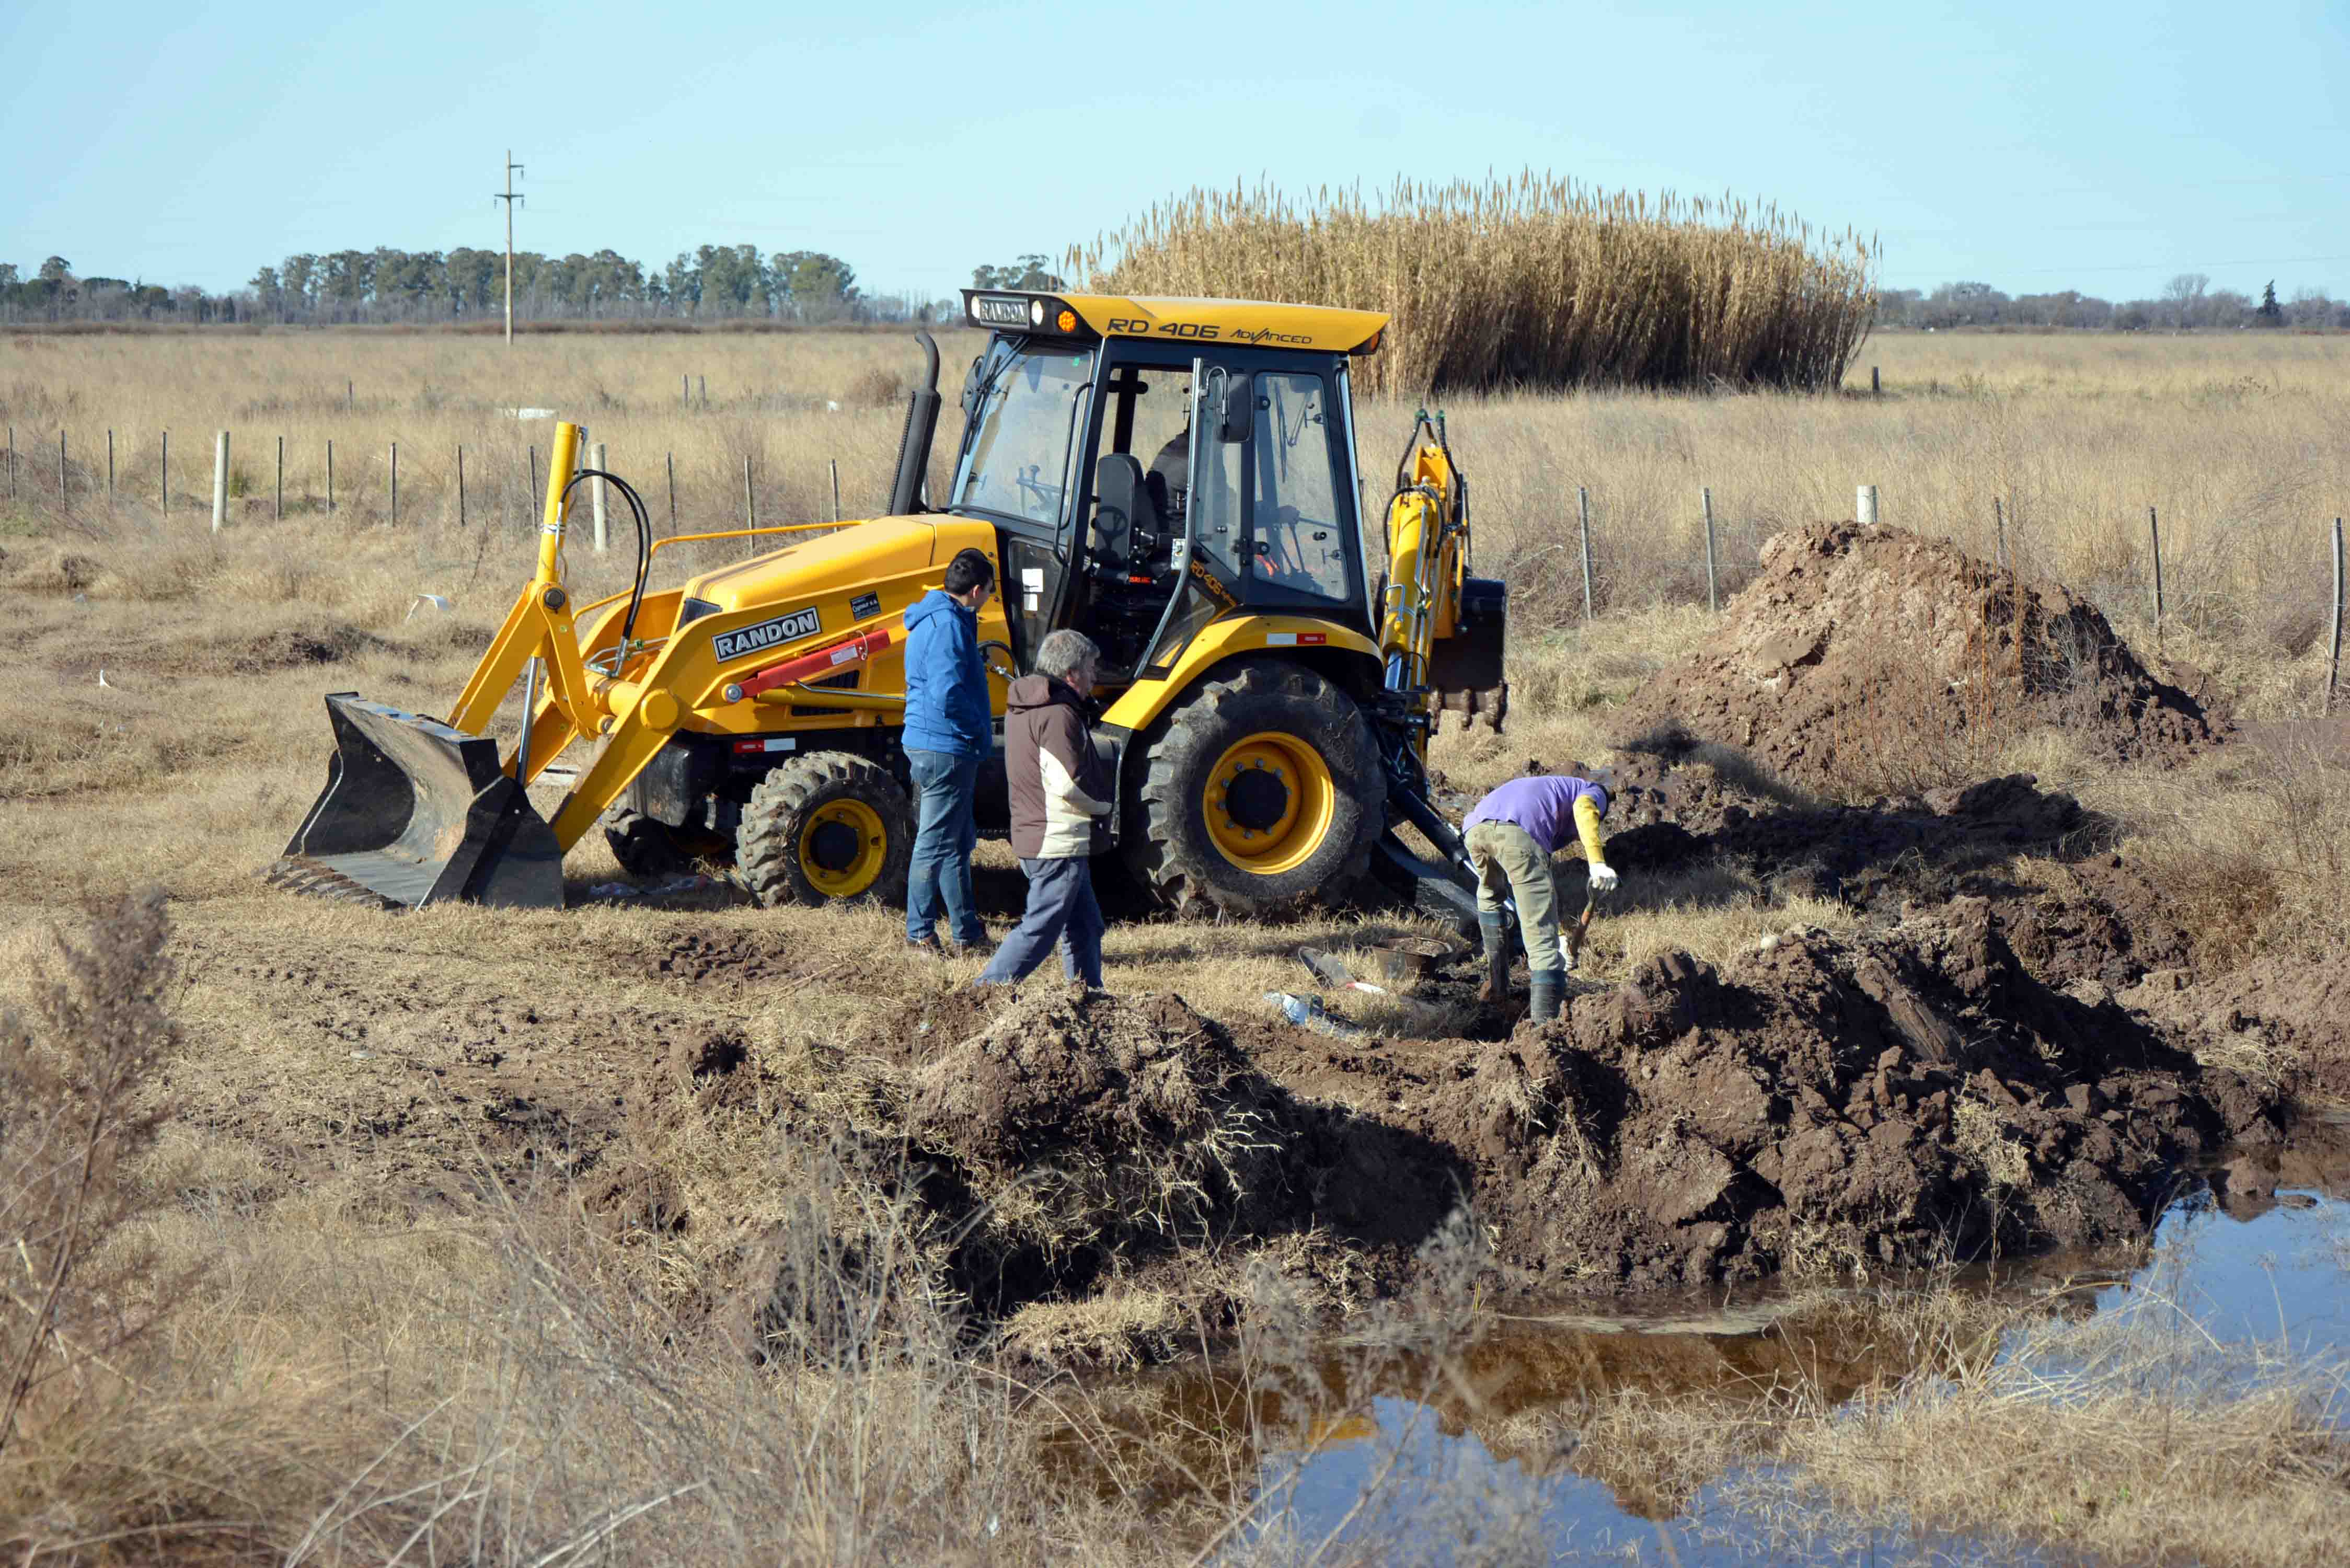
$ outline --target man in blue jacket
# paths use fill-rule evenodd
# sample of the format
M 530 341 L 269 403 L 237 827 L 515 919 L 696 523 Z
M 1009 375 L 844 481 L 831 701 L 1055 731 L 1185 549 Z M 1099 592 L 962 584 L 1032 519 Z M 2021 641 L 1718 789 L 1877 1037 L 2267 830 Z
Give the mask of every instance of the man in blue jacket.
M 949 563 L 941 588 L 932 589 L 907 611 L 905 667 L 907 702 L 902 743 L 917 794 L 918 828 L 909 873 L 907 940 L 917 947 L 937 951 L 936 924 L 942 905 L 955 951 L 983 954 L 992 948 L 975 907 L 971 858 L 976 843 L 973 799 L 979 767 L 993 749 L 993 729 L 984 664 L 977 644 L 977 613 L 994 588 L 995 570 L 983 551 L 966 547 Z

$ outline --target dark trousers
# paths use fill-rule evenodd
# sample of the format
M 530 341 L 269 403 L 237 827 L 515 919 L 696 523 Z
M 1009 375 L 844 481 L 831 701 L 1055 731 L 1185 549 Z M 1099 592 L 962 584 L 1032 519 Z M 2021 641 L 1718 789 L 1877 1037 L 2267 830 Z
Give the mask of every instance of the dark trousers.
M 932 940 L 942 907 L 951 941 L 966 946 L 984 940 L 985 929 L 976 909 L 971 859 L 976 842 L 973 801 L 979 766 L 978 757 L 909 749 L 909 771 L 917 791 L 918 829 L 910 857 L 907 907 L 907 933 L 910 940 Z
M 1089 860 L 1082 857 L 1024 858 L 1019 862 L 1029 885 L 1024 910 L 1019 925 L 1003 942 L 975 984 L 1008 984 L 1023 980 L 1042 963 L 1057 942 L 1062 949 L 1065 975 L 1096 988 L 1102 987 L 1102 941 L 1106 928 L 1091 883 Z

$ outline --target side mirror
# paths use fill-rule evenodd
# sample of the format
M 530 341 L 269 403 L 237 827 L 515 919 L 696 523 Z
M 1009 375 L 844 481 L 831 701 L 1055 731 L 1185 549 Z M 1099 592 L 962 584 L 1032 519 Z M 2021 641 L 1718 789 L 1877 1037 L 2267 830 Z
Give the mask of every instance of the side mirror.
M 1221 420 L 1220 437 L 1224 443 L 1236 444 L 1248 441 L 1253 431 L 1256 405 L 1253 375 L 1235 371 L 1227 378 Z
M 967 372 L 961 396 L 961 405 L 967 419 L 975 416 L 978 410 L 981 374 L 983 356 L 975 356 Z
M 1122 576 L 1130 570 L 1136 556 L 1139 535 L 1157 535 L 1160 531 L 1160 523 L 1139 461 L 1131 454 L 1105 454 L 1097 461 L 1096 483 L 1097 504 L 1094 524 L 1094 555 L 1102 570 Z

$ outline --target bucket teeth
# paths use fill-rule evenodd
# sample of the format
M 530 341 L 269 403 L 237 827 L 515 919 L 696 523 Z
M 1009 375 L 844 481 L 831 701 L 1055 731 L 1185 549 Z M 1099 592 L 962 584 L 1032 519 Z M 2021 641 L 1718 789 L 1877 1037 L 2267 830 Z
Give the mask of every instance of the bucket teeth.
M 390 909 L 405 908 L 397 901 L 376 893 L 345 875 L 303 856 L 287 856 L 269 865 L 261 874 L 265 883 L 286 891 Z

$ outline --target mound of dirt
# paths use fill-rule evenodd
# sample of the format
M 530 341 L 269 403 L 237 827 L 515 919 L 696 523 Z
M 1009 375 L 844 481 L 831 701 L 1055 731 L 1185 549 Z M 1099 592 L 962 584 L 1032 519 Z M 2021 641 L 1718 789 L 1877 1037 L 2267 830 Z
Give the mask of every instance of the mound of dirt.
M 1530 1039 L 1491 1046 L 1454 1116 L 1482 1120 L 1483 1158 L 1515 1178 L 1479 1195 L 1514 1252 L 1543 1268 L 1628 1284 L 1708 1282 L 1790 1266 L 1923 1265 L 1947 1247 L 1963 1257 L 2054 1244 L 2092 1246 L 2137 1237 L 2160 1204 L 2175 1165 L 2264 1125 L 2265 1101 L 2242 1081 L 2206 1073 L 2131 1021 L 2101 988 L 2052 991 L 2023 971 L 1981 899 L 1964 899 L 1885 933 L 1846 942 L 1798 932 L 1719 973 L 1685 956 L 1654 961 L 1625 986 L 1576 1000 L 1564 1021 Z
M 1128 1277 L 1183 1251 L 1195 1300 L 1214 1239 L 1278 1234 L 1294 1220 L 1279 1091 L 1252 1068 L 1227 1032 L 1171 994 L 1122 997 L 1076 987 L 1037 986 L 1014 995 L 959 987 L 878 1011 L 846 1049 L 812 1046 L 785 1070 L 779 1087 L 786 1132 L 830 1145 L 832 1157 L 878 1193 L 916 1192 L 927 1217 L 928 1253 L 936 1285 L 959 1297 L 982 1322 L 1000 1321 L 1033 1301 L 1082 1299 L 1106 1276 Z M 754 1293 L 764 1297 L 772 1282 L 754 1271 Z
M 1630 710 L 1644 725 L 1677 725 L 1696 738 L 1733 745 L 1790 782 L 1847 797 L 1905 793 L 1979 777 L 1996 751 L 2013 736 L 2047 724 L 2075 732 L 2113 759 L 2172 763 L 2222 738 L 2229 726 L 2187 691 L 2151 674 L 2095 607 L 2052 581 L 2027 581 L 1968 556 L 1951 544 L 1877 525 L 1821 524 L 1775 535 L 1762 549 L 1761 575 L 1729 606 L 1721 628 L 1690 659 L 1653 677 L 1635 694 Z
M 2350 1102 L 2350 959 L 2312 960 L 2296 956 L 2265 955 L 2232 972 L 2194 986 L 2184 970 L 2158 971 L 2120 998 L 2132 1011 L 2170 1026 L 2225 1059 L 2241 1059 L 2248 1070 L 2274 1075 L 2294 1096 Z

